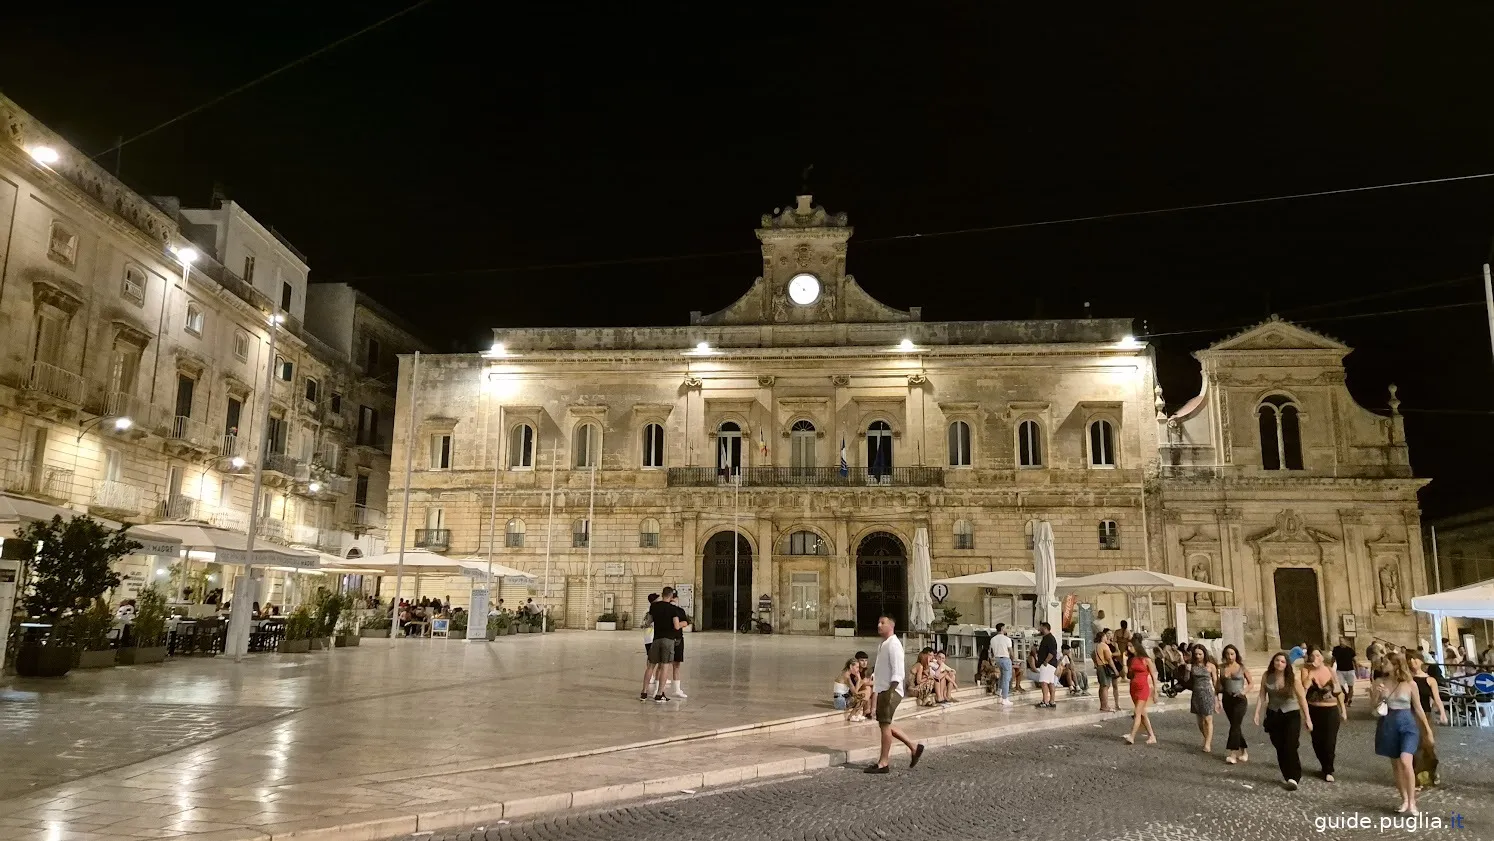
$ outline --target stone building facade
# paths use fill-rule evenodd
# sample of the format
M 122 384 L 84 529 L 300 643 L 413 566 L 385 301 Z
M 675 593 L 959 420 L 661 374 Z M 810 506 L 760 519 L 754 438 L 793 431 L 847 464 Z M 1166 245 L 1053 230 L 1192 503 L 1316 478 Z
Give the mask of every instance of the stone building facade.
M 1193 627 L 1218 627 L 1219 606 L 1244 606 L 1250 640 L 1259 647 L 1298 633 L 1314 598 L 1322 635 L 1337 627 L 1339 613 L 1355 613 L 1361 630 L 1392 636 L 1410 632 L 1409 594 L 1421 591 L 1416 497 L 1398 417 L 1376 417 L 1350 401 L 1343 379 L 1343 345 L 1283 322 L 1272 321 L 1199 353 L 1209 386 L 1175 415 L 1165 413 L 1150 351 L 1121 319 L 931 322 L 874 301 L 845 270 L 851 226 L 805 197 L 761 219 L 762 276 L 733 305 L 713 314 L 692 313 L 688 327 L 497 330 L 487 353 L 433 356 L 402 359 L 392 486 L 403 487 L 404 448 L 414 435 L 410 545 L 432 544 L 455 556 L 486 555 L 547 580 L 538 595 L 572 627 L 587 627 L 604 611 L 643 613 L 644 595 L 666 584 L 687 584 L 698 627 L 723 630 L 765 604 L 781 632 L 823 634 L 840 618 L 867 634 L 881 611 L 907 617 L 909 561 L 918 529 L 929 531 L 934 577 L 1032 566 L 1027 536 L 1035 519 L 1053 524 L 1060 576 L 1146 566 L 1231 586 L 1231 596 L 1194 605 Z M 948 602 L 975 622 L 1025 615 L 1021 598 L 956 590 Z M 1257 409 L 1265 405 L 1291 429 L 1271 440 L 1278 463 L 1262 462 Z M 1111 626 L 1133 609 L 1120 595 L 1097 599 Z M 1389 567 L 1401 576 L 1386 598 L 1377 598 L 1375 571 Z M 1166 624 L 1159 613 L 1139 621 L 1156 631 Z M 1311 575 L 1321 595 L 1300 595 Z

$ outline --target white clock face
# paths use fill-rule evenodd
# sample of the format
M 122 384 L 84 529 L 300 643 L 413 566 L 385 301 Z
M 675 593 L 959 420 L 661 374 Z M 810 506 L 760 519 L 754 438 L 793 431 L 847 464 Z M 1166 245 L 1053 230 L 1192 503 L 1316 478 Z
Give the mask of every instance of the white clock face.
M 794 303 L 802 306 L 814 303 L 820 296 L 820 283 L 815 276 L 808 274 L 800 274 L 795 276 L 790 280 L 787 288 L 789 296 Z

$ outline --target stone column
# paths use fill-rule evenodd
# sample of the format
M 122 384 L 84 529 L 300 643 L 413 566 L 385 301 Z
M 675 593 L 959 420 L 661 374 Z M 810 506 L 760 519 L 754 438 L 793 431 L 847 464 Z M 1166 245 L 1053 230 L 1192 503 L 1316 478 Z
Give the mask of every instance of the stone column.
M 698 621 L 702 616 L 700 604 L 703 583 L 702 574 L 702 555 L 699 545 L 699 515 L 695 513 L 682 514 L 682 556 L 680 561 L 682 572 L 678 581 L 692 583 L 695 593 L 695 605 L 692 618 Z M 666 587 L 671 583 L 665 580 Z
M 1274 585 L 1274 566 L 1262 563 L 1260 567 L 1261 597 L 1259 601 L 1261 614 L 1260 626 L 1263 630 L 1262 647 L 1270 653 L 1280 649 L 1280 632 L 1275 608 L 1276 600 Z
M 844 515 L 836 514 L 832 524 L 832 533 L 835 544 L 835 551 L 831 560 L 831 572 L 836 592 L 843 592 L 848 596 L 852 617 L 855 618 L 857 602 L 856 598 L 854 560 L 854 547 L 849 546 L 849 525 Z
M 769 594 L 773 600 L 773 616 L 770 621 L 776 626 L 780 624 L 780 614 L 783 604 L 783 595 L 778 592 L 776 586 L 774 556 L 775 526 L 772 515 L 755 514 L 752 524 L 758 547 L 758 556 L 754 559 L 752 575 L 753 589 L 753 610 L 756 611 L 756 599 L 763 594 Z
M 1347 601 L 1342 605 L 1328 598 L 1329 617 L 1325 617 L 1326 622 L 1325 633 L 1328 638 L 1325 642 L 1334 642 L 1343 632 L 1342 623 L 1336 618 L 1344 612 L 1355 614 L 1356 618 L 1372 616 L 1375 599 L 1373 589 L 1368 589 L 1362 573 L 1364 564 L 1355 562 L 1364 544 L 1364 514 L 1357 509 L 1339 509 L 1338 513 L 1341 527 L 1341 544 L 1338 558 L 1329 558 L 1326 552 L 1323 561 L 1324 585 L 1325 591 L 1331 593 L 1333 581 L 1341 576 Z M 1340 576 L 1330 572 L 1340 560 L 1343 565 Z
M 1157 557 L 1157 564 L 1154 568 L 1166 574 L 1187 577 L 1185 553 L 1180 540 L 1180 528 L 1182 520 L 1182 512 L 1166 508 L 1156 519 L 1161 523 L 1162 551 Z
M 1231 589 L 1230 593 L 1218 594 L 1216 604 L 1231 606 L 1238 605 L 1245 601 L 1242 597 L 1241 588 L 1249 589 L 1251 576 L 1246 574 L 1245 566 L 1249 562 L 1250 554 L 1243 544 L 1242 523 L 1242 512 L 1238 509 L 1224 508 L 1216 511 L 1219 532 L 1220 556 L 1220 584 Z

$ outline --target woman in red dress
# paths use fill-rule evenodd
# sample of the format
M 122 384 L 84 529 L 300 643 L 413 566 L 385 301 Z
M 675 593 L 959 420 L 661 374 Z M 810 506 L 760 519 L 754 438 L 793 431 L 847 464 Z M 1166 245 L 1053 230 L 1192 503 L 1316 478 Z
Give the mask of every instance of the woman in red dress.
M 1139 634 L 1132 637 L 1130 644 L 1130 654 L 1127 665 L 1129 677 L 1129 692 L 1134 705 L 1133 724 L 1131 731 L 1123 740 L 1132 745 L 1142 726 L 1145 726 L 1148 736 L 1146 744 L 1156 744 L 1157 741 L 1147 711 L 1157 678 L 1153 660 L 1146 652 L 1144 640 Z

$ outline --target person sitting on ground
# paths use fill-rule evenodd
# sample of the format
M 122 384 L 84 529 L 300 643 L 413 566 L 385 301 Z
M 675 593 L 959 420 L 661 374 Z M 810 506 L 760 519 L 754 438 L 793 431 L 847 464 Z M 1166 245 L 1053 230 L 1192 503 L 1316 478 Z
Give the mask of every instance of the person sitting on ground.
M 863 722 L 871 709 L 871 682 L 864 677 L 859 661 L 853 657 L 847 661 L 836 688 L 838 693 L 844 687 L 846 717 L 849 722 Z
M 1071 694 L 1080 695 L 1088 695 L 1088 675 L 1081 670 L 1075 668 L 1070 654 L 1072 646 L 1068 643 L 1064 643 L 1061 647 L 1059 670 L 1059 683 L 1070 690 Z
M 959 687 L 955 668 L 948 663 L 946 653 L 941 651 L 934 656 L 935 663 L 939 667 L 935 678 L 944 684 L 944 690 L 945 703 L 952 703 L 954 693 Z

